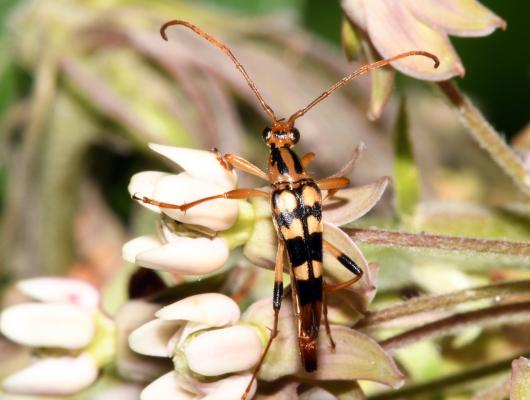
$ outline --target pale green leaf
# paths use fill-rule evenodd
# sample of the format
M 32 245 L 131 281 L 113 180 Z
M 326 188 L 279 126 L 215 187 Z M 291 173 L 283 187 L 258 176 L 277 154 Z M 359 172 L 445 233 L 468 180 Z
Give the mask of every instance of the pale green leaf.
M 407 218 L 413 214 L 420 199 L 421 194 L 420 183 L 420 175 L 414 157 L 413 148 L 409 134 L 409 124 L 406 103 L 403 99 L 400 105 L 395 128 L 395 180 L 394 184 L 395 188 L 396 207 L 400 217 Z
M 350 328 L 332 325 L 331 330 L 333 338 L 338 346 L 332 351 L 323 329 L 318 342 L 318 370 L 313 373 L 304 372 L 301 366 L 297 340 L 297 331 L 291 301 L 285 298 L 280 312 L 279 325 L 279 333 L 272 345 L 259 374 L 260 379 L 269 381 L 293 374 L 302 379 L 319 380 L 354 380 L 358 379 L 375 381 L 396 388 L 403 384 L 403 377 L 393 360 L 373 339 Z M 273 318 L 271 301 L 267 299 L 253 304 L 243 315 L 243 319 L 265 327 L 271 327 Z

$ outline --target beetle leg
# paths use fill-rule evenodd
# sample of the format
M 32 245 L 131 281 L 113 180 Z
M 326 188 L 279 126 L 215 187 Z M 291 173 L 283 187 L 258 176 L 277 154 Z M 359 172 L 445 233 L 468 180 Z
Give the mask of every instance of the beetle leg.
M 314 152 L 310 152 L 306 154 L 300 159 L 302 165 L 304 168 L 315 159 L 316 155 Z
M 332 337 L 330 326 L 328 318 L 328 312 L 327 295 L 325 291 L 324 290 L 323 297 L 323 314 L 326 333 L 329 339 L 331 348 L 334 349 L 336 348 L 336 345 Z
M 142 197 L 138 196 L 138 194 L 135 194 L 131 197 L 136 200 L 163 208 L 176 209 L 183 211 L 185 211 L 193 207 L 208 201 L 219 199 L 242 199 L 254 197 L 270 197 L 269 193 L 256 189 L 246 188 L 232 190 L 221 194 L 203 198 L 187 203 L 179 205 L 158 201 L 144 196 Z
M 258 177 L 267 181 L 270 181 L 268 176 L 265 172 L 255 165 L 249 161 L 239 156 L 232 154 L 225 154 L 224 156 L 220 153 L 218 149 L 215 148 L 211 150 L 217 155 L 217 158 L 223 167 L 228 170 L 233 170 L 231 169 L 236 168 Z
M 321 190 L 328 190 L 325 200 L 330 197 L 331 197 L 335 194 L 341 189 L 348 186 L 350 184 L 350 180 L 345 177 L 329 177 L 331 178 L 326 178 L 316 181 L 316 183 Z
M 278 321 L 283 295 L 283 277 L 284 243 L 281 239 L 278 243 L 278 247 L 276 257 L 275 270 L 275 279 L 273 293 L 273 304 L 274 318 L 273 327 L 268 341 L 258 363 L 254 369 L 251 379 L 241 399 L 242 400 L 246 400 L 253 384 L 260 370 L 264 360 L 271 346 L 274 339 L 278 333 Z
M 330 243 L 329 241 L 323 240 L 323 248 L 327 251 L 333 256 L 347 269 L 351 272 L 356 275 L 354 278 L 345 282 L 333 285 L 326 285 L 324 289 L 326 293 L 331 293 L 347 287 L 358 281 L 362 277 L 363 273 L 362 269 L 349 257 Z

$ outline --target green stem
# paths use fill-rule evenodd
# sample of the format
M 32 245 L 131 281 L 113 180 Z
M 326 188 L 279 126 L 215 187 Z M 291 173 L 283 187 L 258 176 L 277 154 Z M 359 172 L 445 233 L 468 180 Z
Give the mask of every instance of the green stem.
M 527 295 L 530 291 L 530 280 L 525 280 L 521 281 L 508 282 L 467 289 L 437 296 L 425 296 L 413 299 L 401 304 L 366 314 L 366 317 L 355 327 L 371 327 L 383 324 L 396 319 L 424 312 L 446 309 L 446 308 L 457 305 L 487 298 L 493 299 L 497 302 L 506 301 L 508 296 L 521 293 Z M 521 297 L 516 299 L 520 301 Z
M 482 148 L 488 152 L 491 157 L 525 194 L 530 195 L 530 174 L 525 168 L 522 162 L 501 137 L 487 121 L 481 113 L 472 103 L 469 98 L 462 94 L 457 85 L 450 81 L 438 82 L 438 86 L 446 97 L 456 109 L 459 113 L 465 125 L 469 128 L 469 132 Z
M 444 377 L 439 379 L 433 380 L 423 383 L 408 386 L 398 390 L 385 392 L 369 396 L 367 400 L 381 400 L 404 399 L 409 399 L 416 396 L 435 393 L 438 391 L 447 390 L 448 388 L 468 383 L 473 380 L 476 380 L 505 371 L 508 372 L 510 368 L 512 360 L 519 357 L 529 357 L 530 353 L 526 353 L 503 359 L 480 367 Z
M 530 244 L 525 242 L 508 241 L 502 240 L 481 239 L 462 237 L 438 235 L 406 233 L 404 232 L 377 229 L 341 228 L 354 240 L 362 243 L 382 245 L 393 247 L 414 247 L 463 252 L 484 253 L 530 258 Z

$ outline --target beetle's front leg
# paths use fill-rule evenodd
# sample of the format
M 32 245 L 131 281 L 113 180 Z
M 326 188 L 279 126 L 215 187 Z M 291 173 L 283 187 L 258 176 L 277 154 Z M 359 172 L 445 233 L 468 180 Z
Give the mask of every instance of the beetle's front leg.
M 193 207 L 206 202 L 218 199 L 244 199 L 254 197 L 269 197 L 269 193 L 257 189 L 247 188 L 242 188 L 240 189 L 235 189 L 221 194 L 203 198 L 187 203 L 178 205 L 170 203 L 162 202 L 143 196 L 139 196 L 138 194 L 134 194 L 132 198 L 139 201 L 164 208 L 173 209 L 177 209 L 184 212 Z
M 211 150 L 216 154 L 217 158 L 222 166 L 226 169 L 230 171 L 234 168 L 236 168 L 253 175 L 265 180 L 269 181 L 267 174 L 257 166 L 242 157 L 232 154 L 228 154 L 222 155 L 218 149 L 216 148 Z

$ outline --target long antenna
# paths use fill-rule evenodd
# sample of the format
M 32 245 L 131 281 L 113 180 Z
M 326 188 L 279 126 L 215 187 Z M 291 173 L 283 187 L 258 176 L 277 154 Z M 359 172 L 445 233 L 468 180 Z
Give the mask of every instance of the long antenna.
M 187 21 L 175 19 L 176 20 L 171 20 L 163 24 L 160 29 L 160 34 L 164 40 L 168 41 L 166 33 L 167 28 L 174 25 L 181 25 L 190 29 L 223 51 L 233 62 L 238 70 L 239 70 L 246 80 L 250 88 L 256 96 L 265 112 L 269 115 L 272 121 L 272 125 L 274 126 L 278 125 L 278 121 L 273 110 L 265 101 L 256 87 L 254 83 L 242 65 L 229 48 L 218 40 L 195 25 Z
M 409 52 L 402 53 L 388 59 L 381 60 L 361 67 L 351 74 L 345 77 L 336 83 L 324 92 L 305 107 L 295 112 L 286 122 L 286 126 L 292 128 L 296 119 L 306 114 L 309 110 L 336 90 L 345 85 L 355 78 L 366 73 L 371 70 L 380 68 L 400 59 L 412 56 L 422 56 L 430 58 L 434 61 L 434 69 L 439 66 L 440 62 L 437 56 L 425 51 L 407 51 Z

